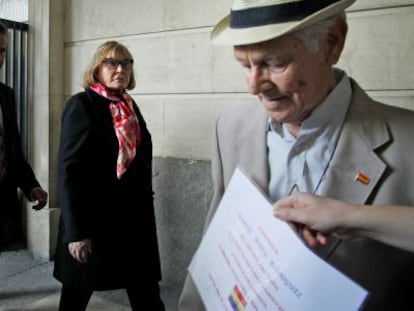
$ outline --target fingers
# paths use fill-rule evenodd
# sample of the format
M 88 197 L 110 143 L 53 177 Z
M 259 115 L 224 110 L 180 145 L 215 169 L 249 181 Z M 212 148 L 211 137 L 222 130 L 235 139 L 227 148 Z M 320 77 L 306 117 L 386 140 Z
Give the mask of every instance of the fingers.
M 328 240 L 328 235 L 310 227 L 318 227 L 314 224 L 318 222 L 318 217 L 315 221 L 315 216 L 312 210 L 312 204 L 306 203 L 307 201 L 312 203 L 315 197 L 305 193 L 300 193 L 288 196 L 281 199 L 276 202 L 273 207 L 273 214 L 275 217 L 288 222 L 294 229 L 305 241 L 309 246 L 314 247 L 327 244 Z
M 84 250 L 80 250 L 71 255 L 76 260 L 81 263 L 86 263 L 88 260 L 88 252 Z
M 34 203 L 32 207 L 35 210 L 39 210 L 46 206 L 48 199 L 48 193 L 41 188 L 39 187 L 37 187 L 33 189 L 31 193 L 31 199 L 34 200 Z
M 317 232 L 316 234 L 316 238 L 321 245 L 326 245 L 328 242 L 328 236 L 325 234 L 321 232 Z
M 290 206 L 287 206 L 283 204 L 283 202 L 278 201 L 273 207 L 273 214 L 275 217 L 285 221 L 294 221 L 296 220 L 294 215 L 296 210 Z
M 71 251 L 70 252 L 70 253 L 74 259 L 81 263 L 86 263 L 88 260 L 88 251 L 84 249 L 75 249 Z
M 297 195 L 289 195 L 289 196 L 279 199 L 274 205 L 274 210 L 289 208 L 295 207 L 298 204 Z
M 32 206 L 32 209 L 37 210 L 39 210 L 45 207 L 47 202 L 47 200 L 38 200 L 34 202 L 36 203 Z
M 87 250 L 82 249 L 79 253 L 79 259 L 78 261 L 82 263 L 86 263 L 88 260 L 88 258 L 89 254 Z
M 324 234 L 318 231 L 313 230 L 307 227 L 304 227 L 302 231 L 302 236 L 308 245 L 312 247 L 316 247 L 322 245 L 326 245 L 328 241 L 328 237 Z
M 91 253 L 90 243 L 83 241 L 88 241 L 86 240 L 78 242 L 72 242 L 68 244 L 68 248 L 69 252 L 73 258 L 77 261 L 81 263 L 85 263 L 87 262 L 89 257 L 89 253 Z
M 301 193 L 299 194 L 291 195 L 283 198 L 277 201 L 273 206 L 273 215 L 278 218 L 282 220 L 289 221 L 302 222 L 303 211 L 304 205 L 299 199 L 307 194 Z

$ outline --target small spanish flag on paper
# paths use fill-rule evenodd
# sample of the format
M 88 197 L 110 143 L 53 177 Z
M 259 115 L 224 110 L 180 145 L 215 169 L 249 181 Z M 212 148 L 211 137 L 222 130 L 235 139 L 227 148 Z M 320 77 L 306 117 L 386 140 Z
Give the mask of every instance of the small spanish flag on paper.
M 358 181 L 362 183 L 367 185 L 368 183 L 369 185 L 370 179 L 368 176 L 361 172 L 358 172 L 353 180 Z
M 247 303 L 243 295 L 240 291 L 237 285 L 235 285 L 231 293 L 228 298 L 231 305 L 233 309 L 233 311 L 244 311 L 247 305 Z

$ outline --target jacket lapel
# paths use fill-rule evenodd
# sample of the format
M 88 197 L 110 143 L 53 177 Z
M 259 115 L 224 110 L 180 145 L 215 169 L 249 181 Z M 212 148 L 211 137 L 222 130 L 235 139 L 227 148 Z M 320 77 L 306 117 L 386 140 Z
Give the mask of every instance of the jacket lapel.
M 239 156 L 238 166 L 247 176 L 251 177 L 256 184 L 262 189 L 264 193 L 268 194 L 268 184 L 269 176 L 266 140 L 267 121 L 268 117 L 265 111 L 256 105 L 260 105 L 260 103 L 255 103 L 256 107 L 247 116 L 246 125 L 239 133 L 239 138 L 235 143 L 236 152 Z
M 324 184 L 319 194 L 341 200 L 357 204 L 363 204 L 370 203 L 370 197 L 384 173 L 387 167 L 377 154 L 375 150 L 379 148 L 391 140 L 386 126 L 386 122 L 376 109 L 376 104 L 353 82 L 353 89 L 354 93 L 351 105 L 342 130 L 332 161 L 325 177 Z M 329 257 L 339 244 L 341 240 L 331 236 L 328 245 L 316 248 L 319 255 L 325 258 Z M 356 177 L 359 172 L 365 175 L 370 180 L 364 182 Z
M 386 169 L 386 165 L 377 154 L 375 150 L 390 141 L 389 134 L 387 130 L 386 123 L 382 116 L 376 110 L 375 103 L 370 99 L 366 95 L 359 87 L 353 84 L 354 94 L 351 106 L 346 119 L 332 160 L 329 168 L 327 172 L 325 181 L 320 194 L 358 204 L 370 203 L 368 202 L 370 195 L 382 176 Z M 357 173 L 361 173 L 369 178 L 369 181 L 365 183 L 357 178 Z

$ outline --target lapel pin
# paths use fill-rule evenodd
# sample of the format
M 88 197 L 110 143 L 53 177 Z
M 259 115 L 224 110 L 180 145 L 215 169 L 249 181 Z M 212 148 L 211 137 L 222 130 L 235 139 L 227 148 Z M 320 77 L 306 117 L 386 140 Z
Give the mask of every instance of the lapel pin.
M 370 178 L 368 176 L 361 172 L 358 172 L 354 178 L 355 181 L 358 181 L 366 185 L 368 185 L 370 181 Z

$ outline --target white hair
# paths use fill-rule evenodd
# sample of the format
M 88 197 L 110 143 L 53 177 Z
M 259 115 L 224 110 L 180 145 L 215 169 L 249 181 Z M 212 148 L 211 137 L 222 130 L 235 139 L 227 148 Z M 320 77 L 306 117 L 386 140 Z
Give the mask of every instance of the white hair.
M 343 19 L 346 23 L 346 17 L 344 12 L 340 13 L 331 17 L 318 22 L 308 27 L 298 30 L 292 34 L 302 40 L 309 50 L 314 52 L 319 51 L 323 37 L 328 33 L 329 28 L 333 26 L 339 19 Z

